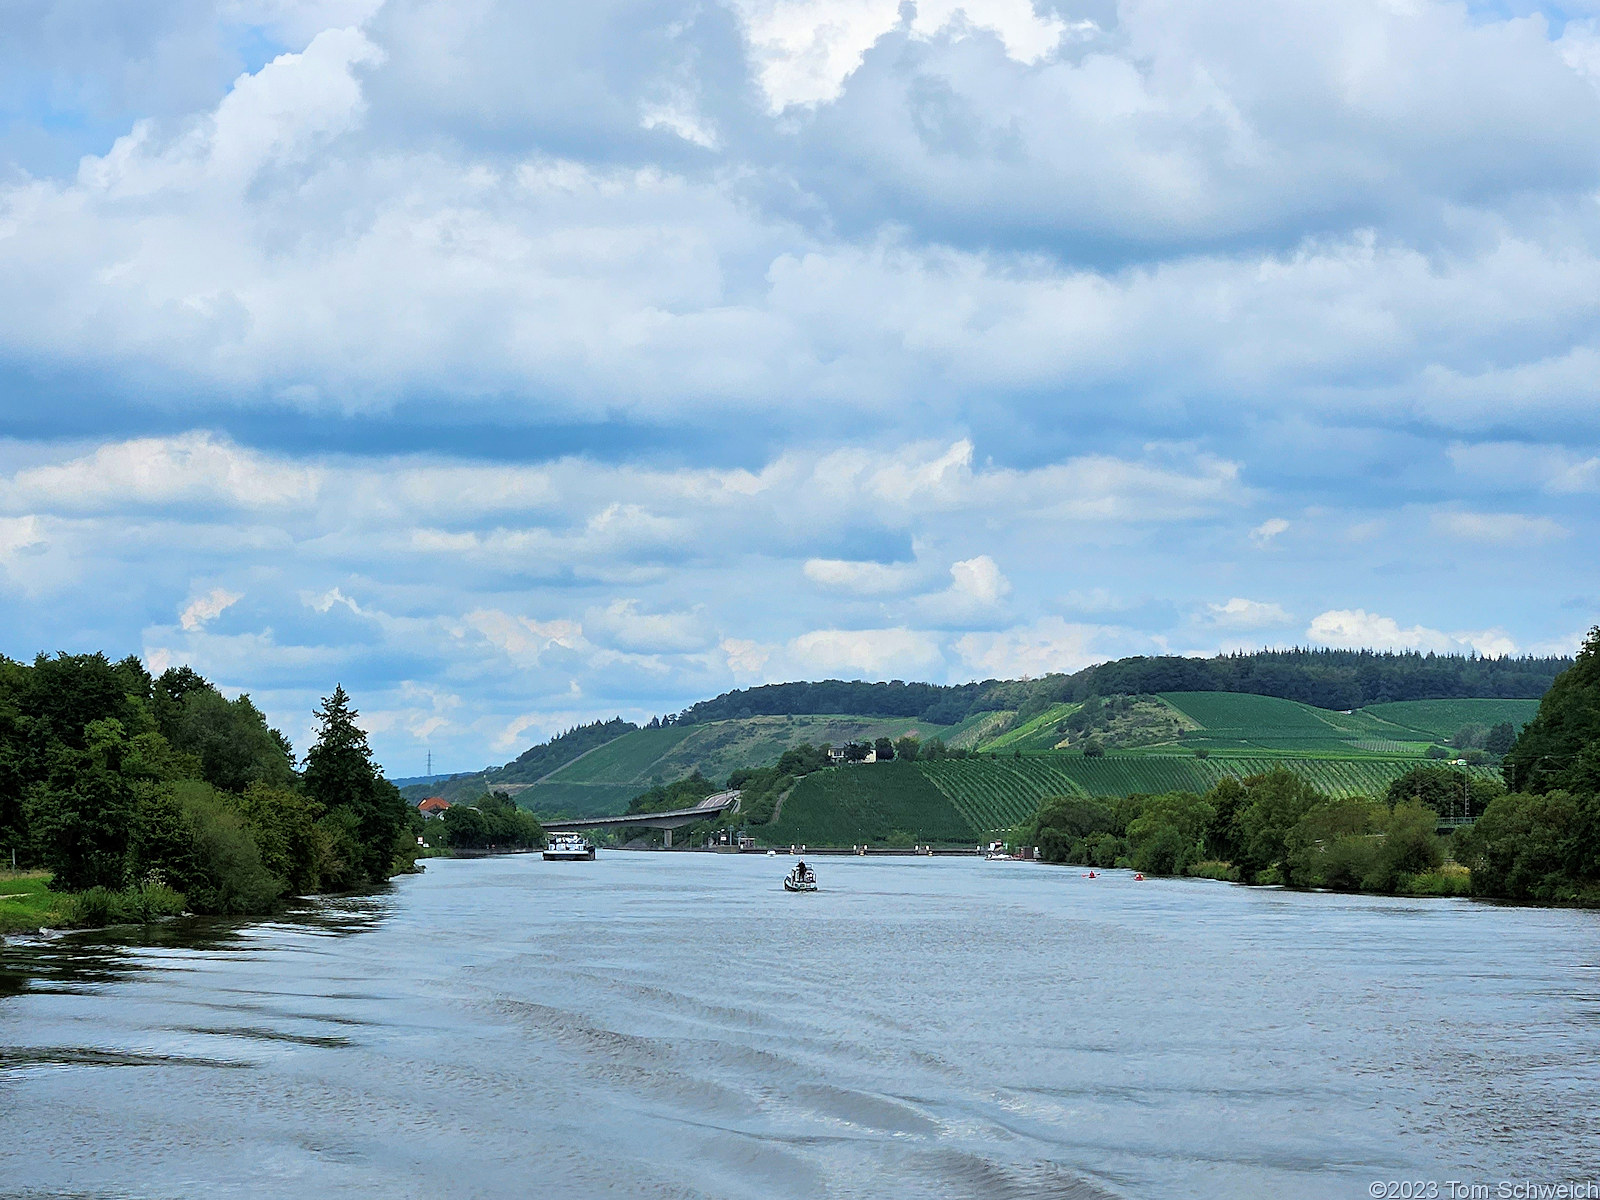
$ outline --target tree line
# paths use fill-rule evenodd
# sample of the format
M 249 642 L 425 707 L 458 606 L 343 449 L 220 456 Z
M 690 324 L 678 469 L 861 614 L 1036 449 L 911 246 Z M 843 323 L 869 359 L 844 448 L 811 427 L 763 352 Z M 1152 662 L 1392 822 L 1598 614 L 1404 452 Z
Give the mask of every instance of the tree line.
M 289 742 L 244 694 L 232 700 L 187 666 L 152 676 L 135 657 L 112 662 L 104 654 L 58 655 L 25 664 L 0 657 L 0 854 L 52 871 L 51 888 L 88 896 L 84 912 L 104 918 L 153 912 L 258 913 L 272 911 L 285 897 L 368 887 L 412 865 L 418 819 L 377 768 L 349 697 L 339 685 L 317 708 L 318 736 L 301 763 Z
M 1591 631 L 1573 665 L 1554 681 L 1535 716 L 1504 752 L 1502 785 L 1436 765 L 1419 766 L 1393 782 L 1382 797 L 1332 800 L 1287 770 L 1219 782 L 1209 792 L 1094 799 L 1050 797 L 1016 834 L 1049 861 L 1128 867 L 1150 874 L 1200 875 L 1248 883 L 1418 894 L 1462 894 L 1536 902 L 1600 904 L 1600 627 Z M 1442 818 L 1472 822 L 1440 836 Z
M 1398 700 L 1466 698 L 1539 698 L 1574 660 L 1563 657 L 1490 657 L 1320 649 L 1290 649 L 1228 654 L 1206 659 L 1172 656 L 1127 658 L 1067 674 L 1051 674 L 1037 680 L 993 680 L 948 686 L 904 681 L 874 682 L 832 680 L 784 683 L 735 690 L 696 704 L 651 724 L 691 724 L 756 716 L 831 714 L 914 718 L 949 726 L 981 712 L 1016 710 L 1019 721 L 1059 703 L 1102 697 L 1181 691 L 1225 691 L 1274 696 L 1337 711 Z

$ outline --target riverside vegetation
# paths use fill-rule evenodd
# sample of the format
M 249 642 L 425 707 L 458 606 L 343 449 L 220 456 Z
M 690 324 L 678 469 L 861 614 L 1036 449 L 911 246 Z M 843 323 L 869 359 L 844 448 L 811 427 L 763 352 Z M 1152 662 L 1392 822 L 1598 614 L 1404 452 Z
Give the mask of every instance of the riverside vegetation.
M 272 912 L 286 897 L 367 888 L 413 865 L 418 820 L 376 767 L 348 695 L 338 686 L 317 710 L 318 734 L 299 769 L 289 740 L 270 726 L 246 694 L 231 700 L 189 667 L 172 668 L 153 678 L 135 657 L 113 663 L 104 654 L 40 656 L 30 665 L 0 658 L 0 854 L 25 870 L 0 877 L 0 929 L 139 920 L 186 911 L 216 915 Z
M 1418 766 L 1392 782 L 1381 797 L 1330 797 L 1283 767 L 1237 780 L 1223 779 L 1204 793 L 1180 792 L 1112 798 L 1052 797 L 1015 833 L 1050 861 L 1133 868 L 1149 874 L 1188 874 L 1254 883 L 1427 895 L 1470 895 L 1534 902 L 1600 905 L 1600 627 L 1591 631 L 1573 666 L 1557 678 L 1531 721 L 1505 750 L 1502 783 L 1435 766 Z M 1469 821 L 1444 838 L 1437 831 L 1446 816 Z

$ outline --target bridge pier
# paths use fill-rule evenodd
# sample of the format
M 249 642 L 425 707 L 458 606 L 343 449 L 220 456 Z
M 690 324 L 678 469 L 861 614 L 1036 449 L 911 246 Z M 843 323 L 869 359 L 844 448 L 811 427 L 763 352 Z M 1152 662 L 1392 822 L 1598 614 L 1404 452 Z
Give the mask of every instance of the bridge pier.
M 672 847 L 672 830 L 670 827 L 663 830 L 664 836 L 664 848 L 669 849 Z

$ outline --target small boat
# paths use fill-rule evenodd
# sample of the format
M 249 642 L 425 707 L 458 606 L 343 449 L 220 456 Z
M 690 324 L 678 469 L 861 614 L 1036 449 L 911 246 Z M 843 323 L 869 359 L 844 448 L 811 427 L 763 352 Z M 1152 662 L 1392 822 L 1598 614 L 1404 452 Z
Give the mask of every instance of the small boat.
M 989 844 L 985 857 L 985 861 L 1009 861 L 1014 857 L 1007 852 L 1004 842 L 1000 841 L 994 841 Z
M 775 857 L 777 851 L 770 849 L 766 853 L 766 857 Z
M 783 886 L 786 891 L 793 892 L 814 892 L 818 890 L 815 875 L 803 862 L 798 864 L 783 880 Z
M 594 860 L 596 856 L 595 847 L 584 839 L 582 835 L 575 832 L 556 832 L 551 834 L 550 839 L 542 855 L 546 861 L 571 861 Z
M 1098 878 L 1097 873 L 1092 870 L 1081 877 L 1088 879 L 1094 879 Z
M 1145 878 L 1142 873 L 1136 873 L 1132 878 L 1136 881 L 1143 881 Z

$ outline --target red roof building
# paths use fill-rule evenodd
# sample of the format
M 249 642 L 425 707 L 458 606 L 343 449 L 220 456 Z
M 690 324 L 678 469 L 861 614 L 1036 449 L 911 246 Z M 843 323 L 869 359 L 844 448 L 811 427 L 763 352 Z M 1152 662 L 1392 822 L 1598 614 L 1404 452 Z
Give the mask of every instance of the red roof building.
M 429 819 L 439 816 L 451 806 L 450 802 L 438 796 L 424 798 L 417 807 L 425 819 Z

